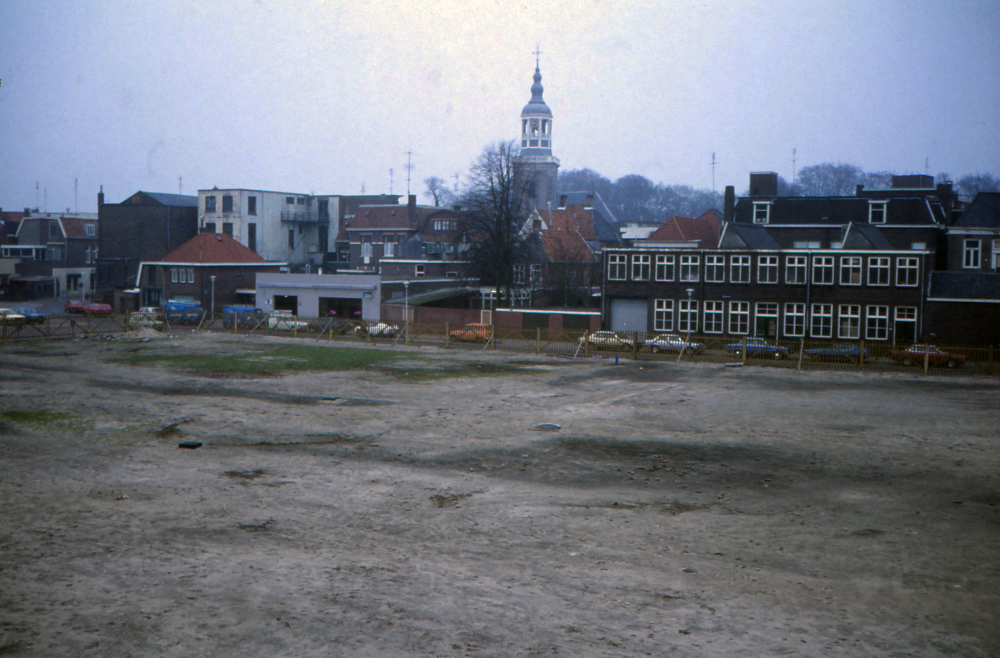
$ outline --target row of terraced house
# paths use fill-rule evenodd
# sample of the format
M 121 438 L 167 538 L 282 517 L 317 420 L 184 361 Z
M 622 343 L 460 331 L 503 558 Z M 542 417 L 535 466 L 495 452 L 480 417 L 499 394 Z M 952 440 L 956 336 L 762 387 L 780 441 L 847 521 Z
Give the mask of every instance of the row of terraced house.
M 859 185 L 853 197 L 778 197 L 776 173 L 751 173 L 749 195 L 736 199 L 732 186 L 726 189 L 724 217 L 716 235 L 709 231 L 698 240 L 639 239 L 629 247 L 603 249 L 602 317 L 605 328 L 617 331 L 692 333 L 725 337 L 756 336 L 782 340 L 803 338 L 848 341 L 864 340 L 898 344 L 926 341 L 957 345 L 1000 344 L 1000 193 L 981 193 L 969 204 L 961 203 L 949 183 L 935 185 L 930 175 L 894 176 L 891 189 L 867 190 Z

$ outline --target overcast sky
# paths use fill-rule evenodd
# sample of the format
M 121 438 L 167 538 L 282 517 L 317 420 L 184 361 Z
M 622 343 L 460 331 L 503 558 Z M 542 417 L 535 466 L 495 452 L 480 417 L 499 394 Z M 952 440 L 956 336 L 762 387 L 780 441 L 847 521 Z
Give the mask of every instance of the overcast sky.
M 241 0 L 130 2 L 122 0 L 1 0 L 0 10 L 0 207 L 11 210 L 36 205 L 35 183 L 46 190 L 49 211 L 74 207 L 74 177 L 79 178 L 79 211 L 96 211 L 97 187 L 103 183 L 108 202 L 119 202 L 137 190 L 177 192 L 180 176 L 185 194 L 213 186 L 346 194 L 389 192 L 391 168 L 396 172 L 392 192 L 406 194 L 406 151 L 413 151 L 412 192 L 423 193 L 425 177 L 462 174 L 486 143 L 518 137 L 520 108 L 528 101 L 538 42 L 546 101 L 554 113 L 553 146 L 563 170 L 589 167 L 611 178 L 635 172 L 662 183 L 712 187 L 711 153 L 717 154 L 716 187 L 746 188 L 750 171 L 772 170 L 791 180 L 793 147 L 800 167 L 823 162 L 847 162 L 869 170 L 924 174 L 926 157 L 931 173 L 1000 172 L 1000 3 L 995 0 L 642 1 L 603 0 L 348 2 Z

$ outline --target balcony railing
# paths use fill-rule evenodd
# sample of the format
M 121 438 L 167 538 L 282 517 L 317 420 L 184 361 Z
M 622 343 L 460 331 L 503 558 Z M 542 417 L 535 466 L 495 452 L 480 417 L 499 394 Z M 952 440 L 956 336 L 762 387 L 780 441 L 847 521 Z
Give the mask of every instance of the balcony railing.
M 329 219 L 327 214 L 322 218 L 318 217 L 316 213 L 309 212 L 287 211 L 283 211 L 281 214 L 281 222 L 300 223 L 328 223 Z

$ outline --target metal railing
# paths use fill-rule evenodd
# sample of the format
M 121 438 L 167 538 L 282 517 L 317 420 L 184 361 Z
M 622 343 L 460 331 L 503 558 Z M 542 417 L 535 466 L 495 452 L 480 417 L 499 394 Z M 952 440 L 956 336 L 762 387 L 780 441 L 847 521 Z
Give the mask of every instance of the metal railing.
M 956 347 L 927 345 L 897 346 L 881 341 L 866 340 L 754 339 L 749 337 L 696 334 L 667 336 L 651 333 L 622 333 L 540 329 L 521 329 L 484 325 L 401 323 L 332 319 L 260 318 L 232 323 L 219 314 L 213 319 L 207 314 L 199 324 L 151 323 L 147 314 L 117 314 L 108 316 L 53 316 L 40 323 L 0 323 L 0 345 L 39 340 L 119 337 L 147 327 L 172 333 L 179 331 L 214 331 L 245 335 L 281 336 L 384 346 L 425 346 L 469 351 L 500 352 L 576 358 L 615 358 L 619 360 L 691 362 L 734 366 L 763 366 L 802 370 L 845 370 L 953 375 L 1000 375 L 1000 352 L 992 347 Z

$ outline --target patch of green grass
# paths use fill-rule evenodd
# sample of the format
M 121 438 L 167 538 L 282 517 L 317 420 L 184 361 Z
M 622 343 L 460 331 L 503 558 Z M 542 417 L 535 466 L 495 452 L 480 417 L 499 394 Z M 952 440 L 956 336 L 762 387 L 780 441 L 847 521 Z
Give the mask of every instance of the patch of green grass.
M 0 417 L 11 422 L 23 424 L 46 424 L 59 422 L 69 420 L 73 415 L 65 413 L 38 409 L 36 410 L 17 410 L 0 412 Z
M 537 370 L 516 365 L 487 363 L 487 364 L 464 363 L 460 364 L 449 364 L 442 366 L 401 366 L 393 365 L 380 367 L 382 371 L 403 381 L 420 382 L 463 377 L 480 377 L 503 376 L 521 374 L 535 374 Z
M 123 360 L 132 365 L 159 363 L 212 373 L 254 375 L 278 374 L 287 371 L 328 370 L 357 370 L 385 363 L 397 359 L 402 355 L 383 350 L 348 348 L 334 348 L 292 345 L 284 345 L 269 349 L 233 353 L 203 354 L 133 353 Z

